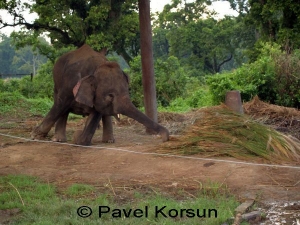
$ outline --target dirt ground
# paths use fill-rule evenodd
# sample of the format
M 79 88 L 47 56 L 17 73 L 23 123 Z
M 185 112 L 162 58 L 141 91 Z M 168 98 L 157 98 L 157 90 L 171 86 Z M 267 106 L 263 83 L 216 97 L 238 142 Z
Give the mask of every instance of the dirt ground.
M 103 188 L 118 196 L 126 195 L 127 190 L 137 189 L 160 190 L 170 193 L 185 193 L 187 197 L 193 197 L 196 192 L 206 187 L 211 188 L 209 184 L 217 182 L 220 189 L 225 188 L 236 195 L 242 201 L 248 199 L 255 199 L 259 202 L 286 201 L 300 201 L 300 169 L 268 167 L 253 165 L 247 165 L 215 161 L 159 156 L 139 153 L 151 153 L 155 149 L 160 148 L 161 142 L 160 136 L 146 135 L 143 126 L 122 117 L 122 123 L 115 123 L 114 130 L 116 143 L 110 144 L 101 143 L 101 129 L 97 130 L 91 147 L 79 147 L 54 143 L 43 143 L 0 136 L 0 176 L 11 174 L 23 174 L 37 176 L 46 182 L 53 183 L 61 187 L 65 187 L 74 183 L 82 183 L 95 185 L 96 187 Z M 36 126 L 42 118 L 31 118 L 24 120 L 8 120 L 1 118 L 0 133 L 14 135 L 20 137 L 29 138 L 32 128 Z M 162 123 L 171 131 L 171 142 L 173 136 L 179 135 L 192 119 L 192 113 L 177 117 L 173 122 L 165 118 Z M 83 126 L 84 120 L 69 122 L 67 127 L 68 143 L 71 143 L 72 133 Z M 218 158 L 216 160 L 223 159 L 237 161 L 231 158 Z M 193 157 L 201 157 L 201 155 L 193 155 Z M 300 167 L 299 163 L 293 165 Z M 53 131 L 49 135 L 49 141 Z

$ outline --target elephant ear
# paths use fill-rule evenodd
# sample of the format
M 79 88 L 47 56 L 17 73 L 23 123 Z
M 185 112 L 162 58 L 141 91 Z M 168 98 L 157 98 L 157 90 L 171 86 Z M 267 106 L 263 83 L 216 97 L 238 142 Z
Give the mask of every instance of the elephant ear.
M 128 84 L 130 83 L 129 76 L 123 71 L 122 71 L 125 78 Z
M 74 86 L 73 90 L 73 94 L 75 98 L 75 101 L 86 105 L 90 107 L 93 107 L 94 104 L 93 104 L 95 92 L 96 87 L 95 86 L 95 77 L 93 76 L 87 76 L 78 81 L 78 83 Z

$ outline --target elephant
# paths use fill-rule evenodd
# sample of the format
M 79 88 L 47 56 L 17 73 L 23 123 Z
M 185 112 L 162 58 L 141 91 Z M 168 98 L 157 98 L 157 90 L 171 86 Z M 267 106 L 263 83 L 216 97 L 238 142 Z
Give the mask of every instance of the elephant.
M 105 55 L 106 51 L 94 51 L 89 45 L 85 44 L 77 49 L 69 52 L 60 57 L 56 62 L 53 68 L 54 90 L 54 103 L 52 107 L 41 123 L 31 131 L 31 138 L 36 139 L 45 138 L 55 123 L 55 132 L 52 141 L 63 142 L 67 142 L 66 129 L 67 119 L 70 112 L 79 115 L 88 116 L 83 131 L 77 133 L 74 138 L 75 144 L 82 145 L 90 145 L 96 129 L 102 118 L 103 131 L 102 138 L 102 142 L 115 142 L 111 117 L 120 114 L 130 117 L 142 124 L 153 133 L 161 135 L 163 143 L 169 140 L 169 131 L 164 127 L 153 121 L 137 109 L 130 100 L 129 91 L 129 79 L 116 62 L 108 61 Z

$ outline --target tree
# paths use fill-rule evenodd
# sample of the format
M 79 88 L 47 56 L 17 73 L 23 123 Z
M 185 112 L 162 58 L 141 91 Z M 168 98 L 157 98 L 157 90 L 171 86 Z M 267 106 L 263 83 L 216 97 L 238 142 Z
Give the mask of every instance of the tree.
M 276 42 L 282 46 L 289 53 L 292 49 L 296 49 L 300 47 L 300 41 L 299 37 L 300 33 L 300 5 L 298 0 L 280 1 L 282 0 L 248 0 L 250 1 L 242 0 L 228 0 L 233 8 L 240 12 L 240 16 L 244 18 L 245 22 L 250 25 L 254 25 L 256 27 L 258 36 L 261 41 L 266 42 L 270 41 L 272 42 Z
M 246 60 L 242 57 L 243 49 L 250 45 L 254 46 L 255 38 L 255 33 L 253 27 L 246 27 L 242 21 L 233 17 L 227 17 L 218 20 L 213 17 L 214 13 L 208 12 L 203 1 L 196 1 L 192 3 L 187 3 L 177 0 L 170 5 L 166 5 L 162 13 L 158 14 L 158 18 L 155 23 L 154 34 L 154 57 L 166 57 L 172 55 L 180 59 L 182 63 L 189 66 L 196 76 L 200 76 L 207 73 L 218 73 L 224 68 L 230 69 L 236 67 Z
M 36 75 L 37 69 L 43 64 L 47 62 L 47 58 L 46 57 L 41 55 L 37 50 L 34 50 L 32 46 L 26 46 L 26 47 L 18 49 L 14 52 L 16 53 L 14 57 L 13 58 L 12 67 L 15 68 L 16 73 L 21 73 L 28 74 L 33 73 L 31 74 Z
M 23 3 L 19 0 L 15 0 L 2 3 L 1 8 L 6 10 L 14 19 L 12 23 L 2 20 L 0 21 L 1 27 L 14 26 L 20 25 L 28 30 L 34 31 L 30 35 L 37 37 L 47 31 L 52 45 L 56 48 L 60 48 L 71 45 L 78 47 L 85 43 L 90 44 L 94 49 L 99 50 L 105 47 L 116 52 L 124 57 L 127 62 L 131 60 L 132 55 L 134 56 L 138 53 L 139 47 L 138 41 L 139 35 L 138 17 L 136 0 L 104 0 L 106 1 L 94 0 L 89 1 L 81 0 L 72 0 L 68 1 L 54 0 L 36 0 L 32 5 L 28 3 Z M 25 14 L 26 10 L 36 13 L 39 17 L 31 23 L 27 22 Z M 27 36 L 29 34 L 23 33 Z
M 152 29 L 151 25 L 150 4 L 150 0 L 138 0 L 139 12 L 140 31 L 141 39 L 140 37 L 141 47 L 141 51 L 142 73 L 142 79 L 144 94 L 144 100 L 145 112 L 147 116 L 157 123 L 158 119 L 157 111 L 156 92 L 156 86 L 154 73 L 153 58 Z M 147 134 L 152 132 L 148 129 L 146 129 Z
M 29 74 L 33 73 L 35 75 L 38 68 L 48 60 L 45 56 L 42 56 L 38 50 L 32 46 L 27 45 L 27 46 L 20 48 L 15 47 L 13 39 L 4 35 L 3 34 L 0 43 L 0 73 L 5 74 L 13 74 L 20 73 Z M 41 42 L 46 42 L 45 40 L 41 40 Z
M 10 38 L 3 34 L 2 34 L 0 38 L 0 74 L 8 74 L 13 72 L 11 69 L 11 65 L 13 61 L 13 58 L 15 54 L 15 50 L 13 46 L 12 46 L 10 42 Z

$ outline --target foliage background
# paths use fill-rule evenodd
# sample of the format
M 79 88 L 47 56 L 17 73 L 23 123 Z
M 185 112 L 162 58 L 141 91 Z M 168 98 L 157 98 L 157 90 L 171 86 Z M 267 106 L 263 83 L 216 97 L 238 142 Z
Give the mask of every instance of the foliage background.
M 206 7 L 212 2 L 203 0 L 188 2 L 181 0 L 172 0 L 170 4 L 165 5 L 164 10 L 153 14 L 153 42 L 157 96 L 159 110 L 179 111 L 186 111 L 192 108 L 214 105 L 224 101 L 225 93 L 230 90 L 240 90 L 243 101 L 247 101 L 257 95 L 263 100 L 275 104 L 299 108 L 300 94 L 299 68 L 300 64 L 299 42 L 296 38 L 300 31 L 300 8 L 298 3 L 292 0 L 287 2 L 275 1 L 263 1 L 229 0 L 231 7 L 240 13 L 237 17 L 216 18 L 214 13 Z M 88 43 L 97 50 L 104 47 L 108 49 L 110 59 L 118 61 L 130 77 L 130 92 L 133 103 L 139 108 L 143 109 L 143 98 L 139 41 L 138 9 L 136 0 L 116 0 L 99 4 L 94 1 L 70 1 L 66 2 L 56 1 L 47 2 L 41 1 L 36 1 L 31 4 L 14 1 L 2 3 L 0 8 L 15 16 L 14 24 L 9 24 L 4 20 L 0 20 L 0 27 L 15 25 L 22 25 L 24 29 L 13 33 L 8 37 L 2 34 L 0 44 L 0 73 L 37 73 L 32 82 L 26 77 L 20 80 L 0 80 L 0 90 L 3 96 L 8 96 L 4 93 L 19 93 L 11 96 L 22 96 L 27 99 L 42 99 L 52 101 L 53 85 L 51 71 L 56 59 L 64 53 L 77 47 L 84 42 Z M 38 18 L 31 23 L 27 23 L 24 12 L 28 9 L 38 14 Z M 47 31 L 51 44 L 40 37 Z

